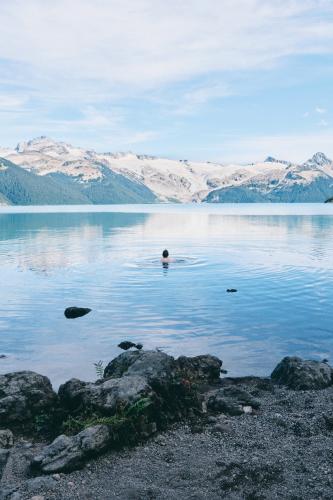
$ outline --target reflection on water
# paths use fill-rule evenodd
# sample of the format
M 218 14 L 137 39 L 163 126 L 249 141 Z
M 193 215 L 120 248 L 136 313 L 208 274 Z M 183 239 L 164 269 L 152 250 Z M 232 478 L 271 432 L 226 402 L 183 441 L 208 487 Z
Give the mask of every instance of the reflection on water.
M 170 267 L 174 267 L 181 268 L 179 267 L 197 266 L 201 266 L 205 265 L 205 261 L 201 259 L 194 257 L 180 256 L 172 258 L 167 262 L 161 260 L 161 258 L 136 258 L 133 262 L 129 262 L 124 265 L 131 267 L 144 269 L 147 268 L 156 268 L 160 266 L 167 269 Z
M 306 215 L 301 215 L 303 206 L 298 206 L 298 215 L 276 215 L 272 215 L 276 207 L 265 206 L 260 215 L 226 215 L 214 208 L 212 213 L 197 208 L 174 212 L 174 207 L 163 209 L 162 213 L 125 213 L 115 212 L 0 214 L 0 248 L 1 270 L 0 309 L 0 353 L 8 355 L 7 359 L 0 359 L 0 372 L 22 369 L 32 369 L 49 375 L 56 385 L 73 376 L 88 379 L 95 378 L 93 363 L 101 359 L 106 362 L 120 352 L 116 345 L 124 339 L 143 343 L 145 348 L 164 347 L 171 355 L 209 353 L 221 356 L 230 374 L 268 374 L 282 355 L 293 354 L 317 358 L 333 357 L 332 303 L 333 297 L 333 215 L 309 215 L 309 206 L 305 206 Z M 66 320 L 63 314 L 65 308 L 73 305 L 93 308 L 89 315 L 72 321 Z M 167 247 L 175 261 L 166 266 L 160 262 L 161 251 Z M 237 288 L 237 294 L 226 293 L 228 288 Z

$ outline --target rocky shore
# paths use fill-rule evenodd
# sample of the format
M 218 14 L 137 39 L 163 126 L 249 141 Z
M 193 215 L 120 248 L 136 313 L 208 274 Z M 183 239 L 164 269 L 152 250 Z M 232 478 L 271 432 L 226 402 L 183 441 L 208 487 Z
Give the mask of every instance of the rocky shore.
M 222 361 L 211 355 L 174 358 L 160 351 L 135 350 L 123 353 L 108 364 L 101 379 L 91 383 L 72 378 L 54 392 L 48 378 L 33 372 L 15 372 L 0 376 L 0 500 L 95 499 L 241 499 L 331 499 L 333 495 L 333 370 L 326 361 L 307 361 L 293 357 L 284 358 L 273 371 L 270 378 L 245 377 L 239 378 L 221 377 Z

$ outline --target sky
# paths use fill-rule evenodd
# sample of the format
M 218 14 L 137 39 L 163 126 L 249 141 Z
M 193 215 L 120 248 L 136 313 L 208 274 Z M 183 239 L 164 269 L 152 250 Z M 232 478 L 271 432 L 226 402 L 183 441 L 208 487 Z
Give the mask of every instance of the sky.
M 172 158 L 242 163 L 263 160 L 268 155 L 300 163 L 319 150 L 333 158 L 333 0 L 151 0 L 0 0 L 0 146 L 13 147 L 19 142 L 43 135 L 79 146 L 103 152 L 129 151 Z

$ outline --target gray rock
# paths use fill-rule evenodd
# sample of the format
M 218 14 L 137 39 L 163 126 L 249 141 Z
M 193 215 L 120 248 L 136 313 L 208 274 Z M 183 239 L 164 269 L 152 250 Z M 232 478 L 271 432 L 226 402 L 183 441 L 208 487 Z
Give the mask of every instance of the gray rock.
M 230 433 L 232 429 L 230 425 L 226 423 L 219 423 L 215 425 L 214 425 L 211 431 L 217 434 L 222 433 Z
M 13 487 L 9 487 L 4 488 L 0 488 L 0 500 L 5 500 L 13 498 L 13 496 L 17 488 L 18 487 L 11 488 Z
M 219 380 L 221 371 L 222 361 L 215 356 L 207 355 L 202 355 L 194 357 L 188 357 L 182 356 L 177 359 L 177 363 L 180 369 L 190 378 L 199 380 L 205 382 L 203 381 L 215 382 Z
M 143 397 L 151 396 L 153 390 L 147 383 L 146 379 L 140 376 L 125 376 L 127 377 L 109 379 L 94 383 L 83 382 L 77 379 L 72 379 L 59 387 L 59 394 L 60 402 L 62 406 L 73 411 L 79 411 L 80 409 L 89 410 L 97 410 L 107 415 L 113 415 L 120 405 L 124 406 L 134 403 Z
M 150 384 L 158 384 L 163 385 L 178 378 L 187 378 L 191 380 L 199 380 L 203 382 L 208 381 L 212 382 L 219 380 L 222 363 L 216 356 L 206 355 L 191 357 L 181 356 L 176 360 L 171 356 L 159 351 L 132 351 L 123 353 L 109 363 L 105 369 L 104 374 L 105 378 L 113 378 L 132 375 L 139 375 L 146 378 Z
M 42 477 L 37 477 L 26 481 L 25 484 L 25 489 L 31 494 L 37 493 L 44 492 L 48 490 L 53 490 L 57 485 L 57 481 L 51 477 L 47 477 L 41 476 Z
M 144 377 L 149 383 L 154 382 L 158 382 L 170 380 L 175 374 L 177 370 L 177 365 L 173 357 L 159 351 L 129 351 L 123 353 L 110 362 L 105 369 L 104 374 L 105 378 L 111 377 L 113 378 L 134 375 Z
M 68 472 L 82 467 L 86 459 L 90 457 L 98 454 L 106 449 L 110 442 L 111 433 L 108 427 L 104 425 L 97 425 L 88 428 L 76 435 L 70 437 L 63 435 L 58 436 L 52 443 L 44 448 L 38 456 L 35 456 L 31 464 L 33 469 L 49 474 L 59 472 Z
M 0 448 L 9 448 L 13 446 L 14 442 L 14 437 L 12 432 L 8 429 L 3 429 L 5 430 L 0 430 Z
M 272 379 L 279 384 L 283 384 L 294 390 L 301 390 L 322 389 L 331 385 L 333 381 L 333 369 L 326 363 L 309 360 L 303 360 L 297 357 L 285 357 L 275 368 L 271 375 Z
M 37 373 L 29 371 L 21 371 L 0 375 L 0 420 L 2 424 L 17 424 L 33 420 L 34 416 L 42 413 L 46 413 L 55 405 L 57 398 L 56 394 L 53 392 L 51 384 L 48 378 Z
M 232 416 L 241 415 L 244 413 L 249 412 L 243 409 L 249 406 L 256 409 L 260 407 L 260 402 L 251 396 L 248 392 L 237 387 L 232 386 L 228 386 L 218 390 L 213 394 L 209 397 L 207 406 L 210 411 L 217 412 L 221 412 Z

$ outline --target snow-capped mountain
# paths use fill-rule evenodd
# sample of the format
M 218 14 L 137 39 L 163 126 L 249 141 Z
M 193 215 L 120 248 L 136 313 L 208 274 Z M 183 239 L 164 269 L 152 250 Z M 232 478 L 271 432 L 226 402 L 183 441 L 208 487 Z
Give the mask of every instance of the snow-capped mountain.
M 293 201 L 324 201 L 333 194 L 333 162 L 322 153 L 317 153 L 303 164 L 296 165 L 290 162 L 269 157 L 263 162 L 242 165 L 167 159 L 130 153 L 98 153 L 44 137 L 40 137 L 27 142 L 19 143 L 14 150 L 0 148 L 0 156 L 35 175 L 51 177 L 55 181 L 65 183 L 78 190 L 88 198 L 90 203 L 103 203 L 114 202 L 117 189 L 125 189 L 122 198 L 123 202 L 148 202 L 156 201 L 197 202 L 206 201 L 210 202 Z M 134 200 L 129 193 L 135 193 Z

